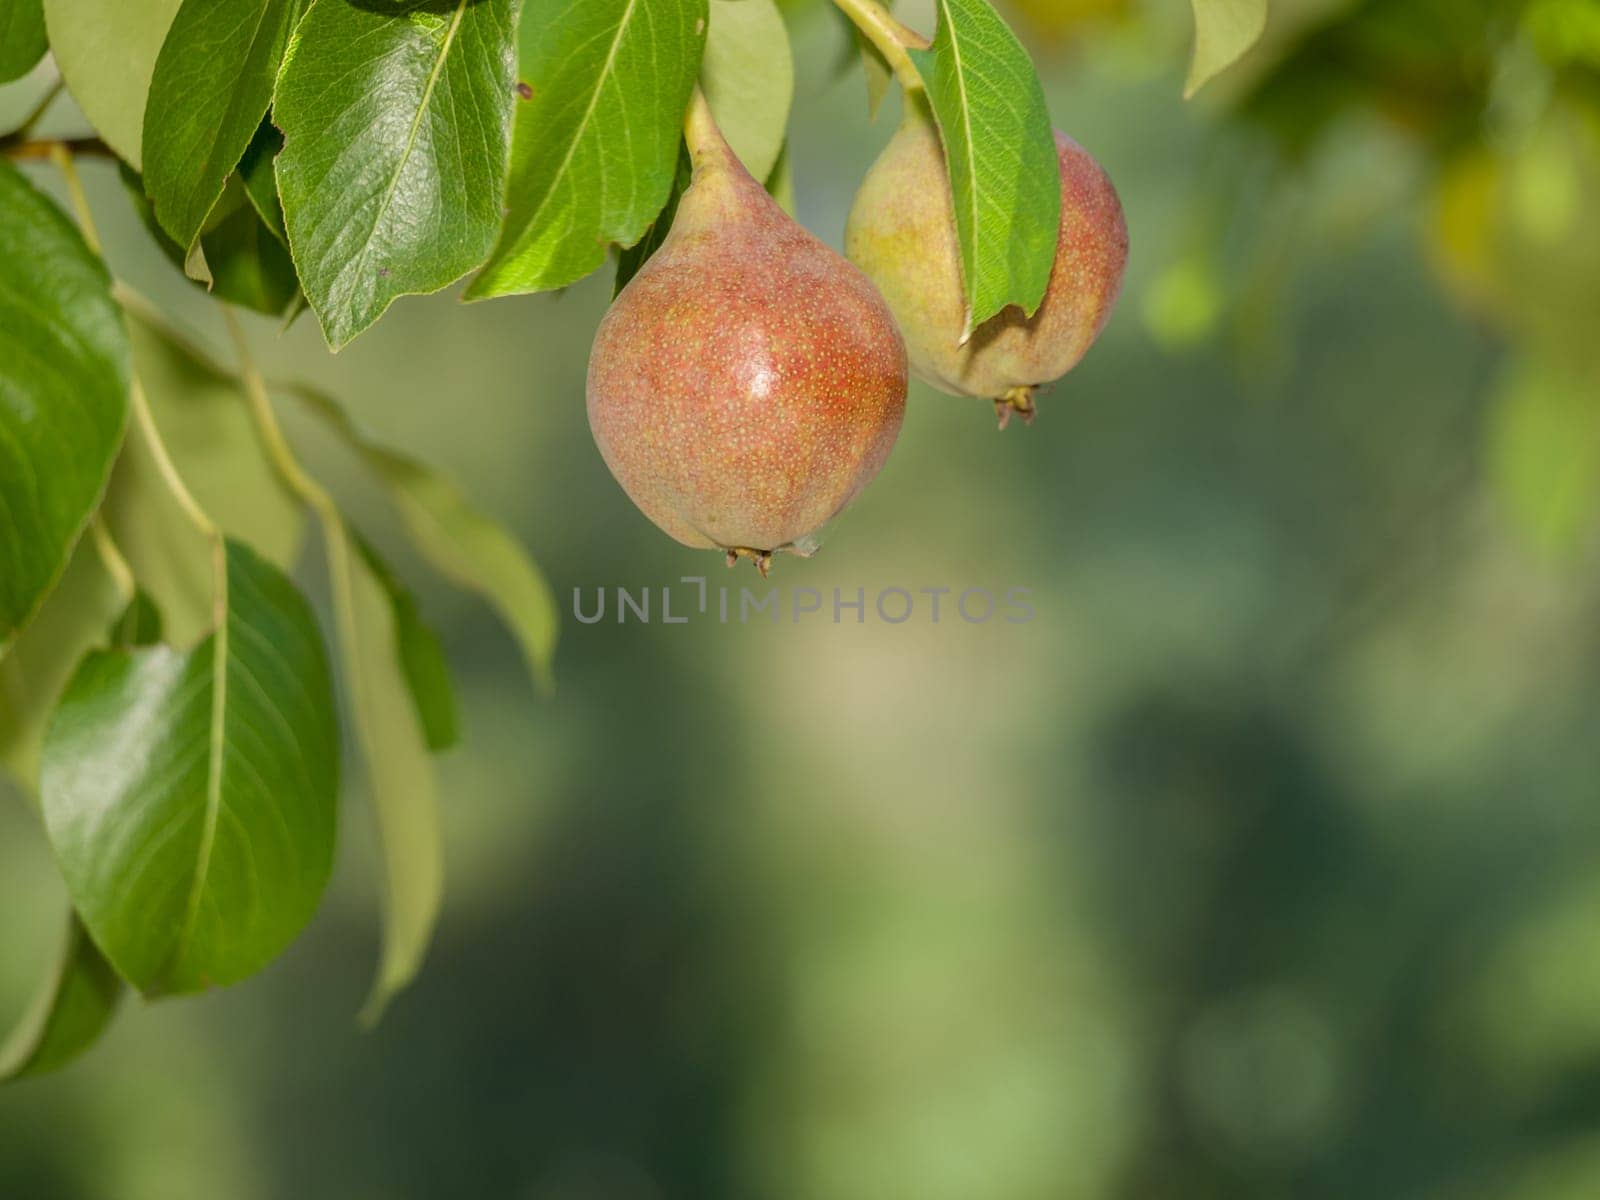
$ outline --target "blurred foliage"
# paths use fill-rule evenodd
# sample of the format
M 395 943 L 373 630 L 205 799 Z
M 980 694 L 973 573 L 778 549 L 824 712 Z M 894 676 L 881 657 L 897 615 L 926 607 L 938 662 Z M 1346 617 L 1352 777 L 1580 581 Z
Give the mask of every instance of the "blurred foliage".
M 1277 163 L 1274 187 L 1298 178 L 1329 182 L 1319 168 L 1356 138 L 1371 142 L 1376 127 L 1404 159 L 1413 184 L 1404 198 L 1423 209 L 1419 226 L 1441 284 L 1464 312 L 1498 330 L 1521 361 L 1515 372 L 1543 382 L 1509 389 L 1496 410 L 1525 413 L 1486 423 L 1487 451 L 1507 509 L 1545 550 L 1572 549 L 1600 516 L 1583 471 L 1600 423 L 1600 227 L 1591 217 L 1600 210 L 1600 0 L 1346 0 L 1308 21 L 1291 0 L 1279 16 L 1279 35 L 1249 68 L 1251 77 L 1231 98 L 1234 117 L 1264 134 Z M 1167 341 L 1196 326 L 1206 304 L 1181 265 L 1167 281 L 1169 295 L 1147 314 L 1153 332 Z M 1569 444 L 1561 466 L 1553 466 L 1544 453 L 1555 441 Z M 1320 241 L 1326 229 L 1307 221 L 1298 236 Z M 1230 206 L 1238 199 L 1231 180 L 1217 203 Z M 1533 390 L 1548 398 L 1534 413 Z
M 1182 0 L 1140 0 L 1114 21 L 1044 23 L 1079 7 L 1026 3 L 1054 119 L 1105 163 L 1127 204 L 1133 251 L 1126 297 L 1093 355 L 1048 396 L 1028 437 L 998 437 L 979 407 L 916 389 L 896 455 L 817 557 L 775 577 L 784 587 L 1032 586 L 1035 624 L 572 625 L 561 647 L 557 700 L 540 705 L 492 617 L 442 589 L 421 596 L 460 672 L 462 751 L 442 764 L 450 895 L 429 970 L 371 1036 L 352 1032 L 371 969 L 371 835 L 350 803 L 341 835 L 353 854 L 309 937 L 250 989 L 127 1012 L 93 1060 L 0 1095 L 0 1196 L 42 1200 L 435 1200 L 1589 1200 L 1600 1193 L 1600 827 L 1594 768 L 1600 665 L 1593 330 L 1595 3 L 1277 0 L 1265 43 L 1190 106 L 1178 100 L 1192 23 Z M 309 324 L 251 326 L 270 371 L 335 388 L 387 444 L 428 450 L 519 528 L 568 605 L 572 587 L 741 581 L 657 534 L 616 490 L 590 441 L 582 406 L 584 350 L 610 294 L 598 279 L 560 297 L 461 307 L 442 297 L 401 306 L 370 337 L 329 359 Z M 847 42 L 810 1 L 791 6 L 799 73 L 791 145 L 800 218 L 836 245 L 854 187 L 894 124 L 864 122 L 861 80 L 834 74 Z M 0 796 L 0 1012 L 17 1014 L 59 939 L 61 896 L 30 810 Z M 88 180 L 117 271 L 221 333 L 146 239 L 108 170 Z M 389 556 L 406 552 L 346 450 L 305 423 L 290 430 Z M 902 0 L 903 19 L 931 30 L 929 5 Z

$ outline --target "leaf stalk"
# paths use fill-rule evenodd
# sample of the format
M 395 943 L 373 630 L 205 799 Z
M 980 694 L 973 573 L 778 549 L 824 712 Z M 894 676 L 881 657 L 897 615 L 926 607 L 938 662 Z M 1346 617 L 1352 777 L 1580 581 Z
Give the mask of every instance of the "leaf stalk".
M 932 44 L 928 39 L 896 20 L 888 10 L 874 0 L 832 0 L 836 7 L 852 22 L 883 57 L 903 87 L 908 91 L 924 87 L 921 77 L 907 53 L 907 49 L 927 49 Z
M 124 604 L 131 602 L 137 593 L 136 579 L 131 567 L 116 544 L 102 513 L 97 512 L 91 523 L 90 530 L 97 556 L 117 590 L 119 597 Z

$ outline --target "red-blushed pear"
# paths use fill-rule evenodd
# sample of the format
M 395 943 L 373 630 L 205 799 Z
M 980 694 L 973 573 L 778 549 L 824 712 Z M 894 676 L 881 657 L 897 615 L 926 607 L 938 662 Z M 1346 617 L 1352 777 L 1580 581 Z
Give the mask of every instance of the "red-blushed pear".
M 816 531 L 849 504 L 884 465 L 902 425 L 907 387 L 906 350 L 888 307 L 867 276 L 788 217 L 747 172 L 717 130 L 703 99 L 696 92 L 686 126 L 694 169 L 667 238 L 615 300 L 598 329 L 587 372 L 589 423 L 603 458 L 628 496 L 659 528 L 686 545 L 724 551 L 729 565 L 750 556 L 765 575 L 773 552 L 811 553 Z
M 1107 175 L 1084 149 L 1058 130 L 1055 137 L 1061 180 L 1062 206 L 1056 257 L 1043 302 L 1031 318 L 1012 306 L 980 325 L 963 341 L 967 311 L 950 184 L 939 135 L 920 92 L 911 92 L 900 126 L 862 183 L 846 225 L 846 254 L 876 283 L 892 309 L 906 341 L 913 373 L 944 392 L 993 400 L 1003 429 L 1013 411 L 1031 422 L 1035 390 L 1062 377 L 1079 363 L 1104 327 L 1120 291 L 1128 250 L 1128 235 L 1121 204 Z

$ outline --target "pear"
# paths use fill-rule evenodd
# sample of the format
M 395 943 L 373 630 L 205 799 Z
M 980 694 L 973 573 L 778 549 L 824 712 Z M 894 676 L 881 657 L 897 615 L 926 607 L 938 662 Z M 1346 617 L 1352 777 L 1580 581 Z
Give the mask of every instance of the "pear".
M 846 224 L 846 254 L 880 287 L 905 337 L 913 373 L 943 392 L 993 400 L 1003 429 L 1013 411 L 1031 422 L 1035 390 L 1064 376 L 1079 363 L 1106 324 L 1119 293 L 1128 251 L 1128 237 L 1123 211 L 1113 185 L 1098 163 L 1069 136 L 1055 132 L 1063 198 L 1057 252 L 1044 300 L 1031 318 L 1012 306 L 977 327 L 965 340 L 966 306 L 949 179 L 937 129 L 921 94 L 911 93 L 899 128 L 863 181 Z
M 598 328 L 587 372 L 587 407 L 591 430 L 606 464 L 634 504 L 663 531 L 687 546 L 722 550 L 730 566 L 747 556 L 765 573 L 775 551 L 810 554 L 817 530 L 852 502 L 886 462 L 902 424 L 908 382 L 906 349 L 887 305 L 866 275 L 791 219 L 748 173 L 718 132 L 698 94 L 688 122 L 693 174 L 664 242 L 616 298 Z

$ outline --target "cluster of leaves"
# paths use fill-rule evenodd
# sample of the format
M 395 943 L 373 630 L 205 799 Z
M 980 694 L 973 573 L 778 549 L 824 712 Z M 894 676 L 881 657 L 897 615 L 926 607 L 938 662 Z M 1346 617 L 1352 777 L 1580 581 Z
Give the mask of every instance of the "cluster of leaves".
M 368 783 L 383 847 L 387 905 L 384 950 L 367 1012 L 373 1017 L 420 966 L 441 900 L 442 862 L 433 757 L 458 737 L 452 685 L 440 643 L 406 584 L 299 465 L 280 429 L 267 384 L 243 351 L 237 369 L 216 364 L 104 268 L 84 206 L 81 231 L 9 161 L 54 156 L 80 200 L 73 154 L 114 155 L 131 198 L 172 263 L 223 301 L 291 318 L 314 295 L 330 336 L 371 323 L 391 279 L 449 281 L 426 262 L 462 253 L 463 225 L 453 212 L 423 208 L 443 157 L 465 170 L 448 199 L 476 207 L 484 253 L 497 227 L 509 98 L 512 26 L 510 5 L 463 5 L 452 18 L 421 4 L 385 16 L 341 3 L 6 3 L 0 6 L 0 76 L 23 76 L 47 50 L 94 133 L 62 144 L 32 141 L 33 118 L 0 144 L 0 525 L 0 761 L 36 801 L 73 906 L 60 962 L 31 1013 L 0 1052 L 0 1080 L 61 1065 L 98 1035 L 128 987 L 154 998 L 238 981 L 264 966 L 296 936 L 315 911 L 333 864 L 341 748 L 335 676 Z M 557 618 L 553 595 L 519 544 L 430 468 L 368 439 L 330 398 L 300 386 L 279 387 L 347 444 L 388 494 L 420 558 L 458 585 L 482 593 L 504 616 L 538 681 L 548 686 Z M 326 276 L 289 251 L 310 210 L 281 202 L 294 186 L 282 131 L 267 113 L 294 110 L 277 77 L 291 51 L 335 50 L 351 31 L 292 43 L 320 11 L 322 21 L 372 21 L 373 69 L 416 79 L 414 119 L 370 113 L 343 134 L 367 192 L 345 178 L 320 193 L 347 206 L 305 236 L 331 238 L 318 261 L 354 269 Z M 289 577 L 312 517 L 318 524 L 332 596 L 335 670 L 312 610 Z M 333 122 L 317 85 L 310 127 L 325 135 Z M 392 136 L 365 136 L 379 118 Z
M 0 0 L 0 83 L 24 77 L 46 56 L 93 132 L 61 141 L 34 138 L 39 111 L 0 143 L 0 757 L 35 798 L 73 905 L 60 965 L 0 1058 L 0 1080 L 63 1064 L 101 1032 L 127 987 L 153 998 L 233 983 L 259 970 L 294 939 L 315 911 L 332 867 L 342 739 L 335 679 L 369 785 L 385 856 L 388 922 L 370 1016 L 419 970 L 441 899 L 441 851 L 432 757 L 457 739 L 449 667 L 410 590 L 299 463 L 277 420 L 273 391 L 301 405 L 351 447 L 392 499 L 421 559 L 496 606 L 545 683 L 557 624 L 551 593 L 519 546 L 428 467 L 365 438 L 331 398 L 292 384 L 269 389 L 230 310 L 239 363 L 215 363 L 105 269 L 75 170 L 80 155 L 112 159 L 143 222 L 176 269 L 221 301 L 290 321 L 309 308 L 333 351 L 371 327 L 398 297 L 437 291 L 473 272 L 467 300 L 562 288 L 596 270 L 617 247 L 619 288 L 662 238 L 687 178 L 682 116 L 698 83 L 736 154 L 785 202 L 792 193 L 784 140 L 794 77 L 784 20 L 773 0 L 194 0 Z M 1060 204 L 1049 115 L 1029 57 L 987 0 L 940 0 L 934 41 L 907 32 L 871 0 L 839 0 L 866 34 L 875 97 L 894 71 L 927 102 L 943 131 L 973 325 L 1011 305 L 1036 309 L 1048 282 Z M 1245 46 L 1251 0 L 1198 0 L 1197 81 Z M 331 588 L 333 663 L 312 610 L 290 577 L 310 519 L 317 526 Z M 75 199 L 77 227 L 12 163 L 53 158 Z
M 314 913 L 333 864 L 341 741 L 330 665 L 317 620 L 288 573 L 300 553 L 308 513 L 317 519 L 330 579 L 339 677 L 382 836 L 388 897 L 385 944 L 370 1013 L 416 973 L 439 906 L 441 860 L 433 756 L 456 742 L 454 699 L 441 646 L 410 591 L 294 460 L 255 367 L 233 371 L 213 363 L 110 277 L 81 234 L 14 167 L 0 162 L 0 430 L 3 590 L 0 600 L 0 761 L 34 796 L 74 907 L 60 968 L 0 1059 L 0 1079 L 61 1064 L 101 1031 L 126 985 L 155 997 L 244 979 L 285 948 Z M 556 627 L 554 598 L 519 545 L 429 468 L 365 439 L 327 396 L 285 387 L 356 452 L 390 497 L 421 558 L 500 608 L 540 678 L 547 676 Z

